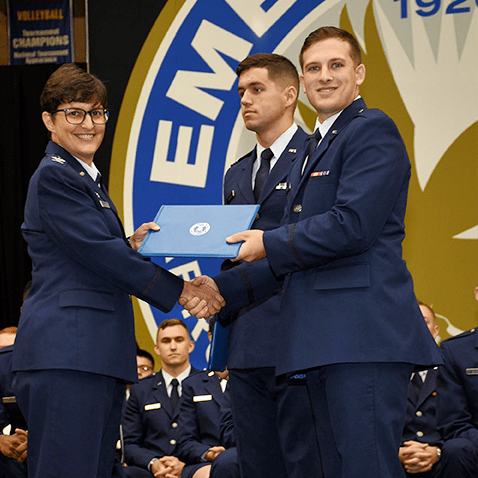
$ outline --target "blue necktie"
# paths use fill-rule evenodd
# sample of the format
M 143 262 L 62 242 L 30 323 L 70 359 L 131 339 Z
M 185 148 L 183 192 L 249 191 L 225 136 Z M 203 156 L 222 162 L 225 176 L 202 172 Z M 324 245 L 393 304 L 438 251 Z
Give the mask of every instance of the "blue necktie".
M 312 157 L 316 149 L 318 144 L 322 137 L 321 136 L 320 130 L 318 127 L 314 132 L 313 134 L 309 135 L 307 149 L 307 154 L 305 157 L 302 167 L 302 174 L 304 173 L 306 166 L 308 162 Z
M 258 202 L 261 192 L 265 183 L 270 170 L 270 162 L 273 156 L 273 152 L 268 148 L 261 153 L 261 164 L 259 169 L 256 175 L 255 182 L 254 191 L 254 195 L 256 202 Z

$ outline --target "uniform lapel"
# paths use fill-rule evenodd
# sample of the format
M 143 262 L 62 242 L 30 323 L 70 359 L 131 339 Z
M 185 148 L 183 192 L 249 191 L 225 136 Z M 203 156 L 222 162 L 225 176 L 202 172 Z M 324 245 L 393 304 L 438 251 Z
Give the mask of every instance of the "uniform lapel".
M 347 124 L 358 114 L 362 113 L 366 107 L 363 99 L 359 98 L 346 108 L 343 111 L 332 125 L 310 159 L 308 159 L 303 175 L 302 172 L 303 163 L 305 159 L 306 151 L 305 149 L 301 159 L 294 167 L 291 177 L 291 187 L 294 198 L 306 183 L 308 178 L 329 148 L 332 142 L 336 139 Z
M 238 166 L 242 166 L 241 167 L 240 175 L 236 184 L 238 189 L 240 193 L 249 204 L 255 204 L 255 199 L 252 187 L 252 169 L 256 156 L 256 147 L 244 160 L 240 162 Z
M 160 371 L 155 378 L 156 382 L 153 388 L 153 396 L 156 402 L 161 403 L 161 406 L 170 417 L 172 417 L 173 413 L 170 399 L 167 393 L 165 382 L 163 376 Z
M 299 157 L 301 157 L 302 150 L 304 150 L 303 139 L 298 138 L 300 129 L 294 135 L 282 154 L 272 169 L 265 183 L 259 199 L 259 203 L 262 203 L 275 189 L 282 181 L 286 188 L 286 180 L 294 161 Z

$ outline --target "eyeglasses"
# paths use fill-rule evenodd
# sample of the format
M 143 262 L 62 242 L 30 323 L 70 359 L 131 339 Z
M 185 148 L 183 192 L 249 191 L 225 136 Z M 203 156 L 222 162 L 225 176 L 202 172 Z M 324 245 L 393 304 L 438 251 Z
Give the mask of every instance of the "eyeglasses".
M 145 371 L 143 372 L 152 371 L 153 369 L 153 368 L 149 366 L 139 366 L 137 367 L 138 371 Z
M 64 109 L 57 110 L 51 113 L 52 115 L 59 112 L 64 112 L 65 116 L 67 122 L 71 124 L 78 125 L 83 123 L 86 117 L 86 114 L 89 114 L 94 124 L 104 124 L 108 121 L 109 115 L 109 109 L 100 108 L 94 109 L 90 111 L 86 111 L 82 109 L 76 108 L 68 108 Z

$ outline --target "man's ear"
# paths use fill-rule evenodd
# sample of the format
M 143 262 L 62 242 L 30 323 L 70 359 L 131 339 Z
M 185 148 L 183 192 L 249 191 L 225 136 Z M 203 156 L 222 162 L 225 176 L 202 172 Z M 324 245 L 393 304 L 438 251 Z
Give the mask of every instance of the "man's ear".
M 298 92 L 296 88 L 291 85 L 287 87 L 286 88 L 284 92 L 285 98 L 285 107 L 292 106 L 293 104 L 294 108 L 298 97 Z
M 365 65 L 361 63 L 356 68 L 356 85 L 359 86 L 364 82 L 366 74 L 366 70 Z
M 154 350 L 157 355 L 160 356 L 161 356 L 160 351 L 160 350 L 157 344 L 154 345 Z
M 304 93 L 304 94 L 308 94 L 306 92 L 306 89 L 304 80 L 304 76 L 302 73 L 299 77 L 300 82 L 302 86 Z
M 43 110 L 42 117 L 43 122 L 50 133 L 54 133 L 55 131 L 55 124 L 53 120 L 53 118 L 51 114 Z
M 191 340 L 190 339 L 189 346 L 189 352 L 188 352 L 189 354 L 193 352 L 191 351 L 193 351 L 195 347 L 195 343 Z

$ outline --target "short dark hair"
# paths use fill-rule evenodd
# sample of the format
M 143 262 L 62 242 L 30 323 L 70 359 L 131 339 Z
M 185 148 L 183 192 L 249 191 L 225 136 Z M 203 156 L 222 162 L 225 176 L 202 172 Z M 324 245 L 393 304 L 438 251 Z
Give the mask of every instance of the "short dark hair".
M 354 36 L 345 30 L 331 26 L 324 26 L 310 33 L 303 43 L 299 56 L 299 62 L 302 69 L 303 69 L 303 56 L 306 50 L 310 48 L 314 44 L 329 38 L 337 38 L 350 44 L 350 54 L 354 62 L 358 65 L 362 63 L 362 55 L 360 46 Z
M 153 356 L 148 351 L 138 348 L 136 354 L 138 356 L 143 357 L 151 361 L 153 367 L 154 369 L 155 362 Z
M 87 103 L 93 102 L 107 108 L 107 93 L 105 85 L 96 76 L 85 71 L 72 62 L 61 66 L 50 76 L 45 85 L 40 97 L 40 103 L 42 111 L 52 113 L 57 110 L 60 105 L 64 103 L 76 102 Z
M 190 337 L 189 330 L 186 325 L 182 320 L 172 318 L 174 319 L 167 319 L 160 323 L 158 327 L 158 335 L 160 330 L 164 330 L 168 327 L 170 327 L 178 325 L 183 327 L 187 332 L 189 339 Z
M 264 68 L 268 70 L 269 78 L 275 82 L 282 81 L 284 86 L 293 85 L 298 91 L 299 85 L 299 76 L 296 68 L 290 60 L 281 55 L 269 53 L 258 53 L 249 56 L 240 62 L 236 70 L 236 73 L 238 77 L 246 71 L 252 68 Z
M 436 315 L 432 307 L 417 299 L 418 304 L 420 307 L 420 305 L 425 307 L 429 309 L 432 313 L 435 318 L 436 318 Z

